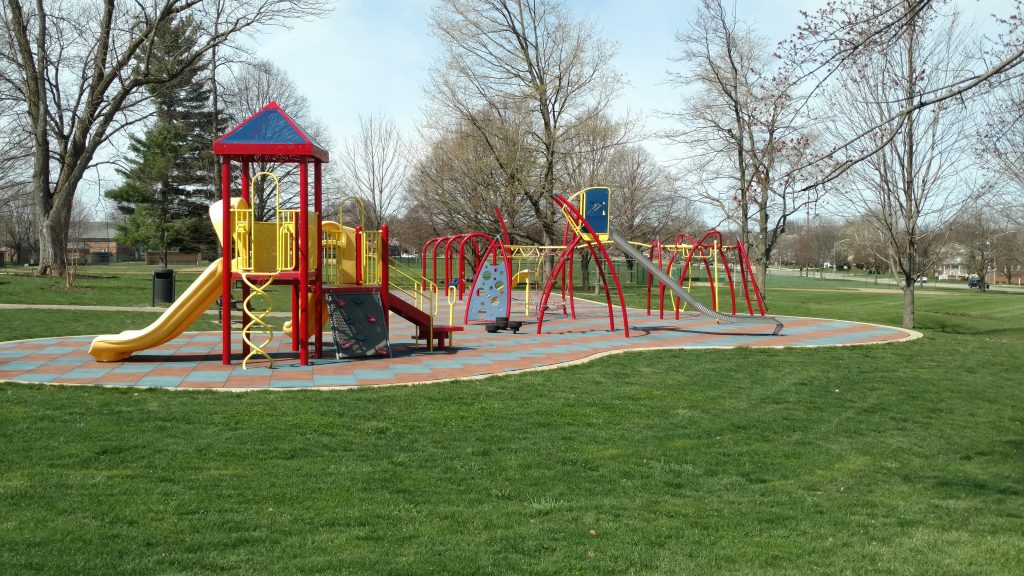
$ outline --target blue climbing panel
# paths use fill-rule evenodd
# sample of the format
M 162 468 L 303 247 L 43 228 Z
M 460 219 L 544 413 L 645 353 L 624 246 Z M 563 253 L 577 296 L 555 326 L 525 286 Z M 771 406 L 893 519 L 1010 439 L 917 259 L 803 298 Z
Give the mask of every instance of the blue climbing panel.
M 484 257 L 476 273 L 467 303 L 465 322 L 492 322 L 498 317 L 509 317 L 510 305 L 509 280 L 509 271 L 508 264 L 503 255 L 501 242 L 494 242 Z

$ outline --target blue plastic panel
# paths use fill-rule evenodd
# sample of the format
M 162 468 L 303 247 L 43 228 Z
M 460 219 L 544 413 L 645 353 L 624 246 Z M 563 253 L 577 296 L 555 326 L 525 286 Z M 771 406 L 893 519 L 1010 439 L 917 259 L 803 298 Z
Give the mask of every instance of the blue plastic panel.
M 581 209 L 581 213 L 593 229 L 595 233 L 603 238 L 608 234 L 609 227 L 609 219 L 610 209 L 609 204 L 610 192 L 608 188 L 589 188 L 584 191 Z
M 504 258 L 499 258 L 497 263 L 493 263 L 493 249 L 484 257 L 484 261 L 477 271 L 467 305 L 466 321 L 471 322 L 492 322 L 499 317 L 509 317 L 509 304 L 507 278 L 508 278 L 506 264 Z

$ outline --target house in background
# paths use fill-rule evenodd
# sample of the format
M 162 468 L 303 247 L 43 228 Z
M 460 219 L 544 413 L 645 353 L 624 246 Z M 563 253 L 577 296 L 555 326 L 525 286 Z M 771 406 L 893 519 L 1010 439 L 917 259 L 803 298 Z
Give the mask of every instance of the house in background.
M 76 226 L 72 233 L 72 237 L 68 244 L 68 256 L 81 264 L 100 264 L 114 262 L 132 261 L 140 259 L 140 254 L 133 248 L 119 244 L 114 238 L 116 234 L 116 226 L 113 222 L 98 221 L 96 222 L 84 222 Z
M 941 257 L 936 265 L 936 276 L 938 280 L 966 280 L 971 274 L 967 262 L 967 251 L 965 247 L 957 243 L 950 243 L 942 248 Z

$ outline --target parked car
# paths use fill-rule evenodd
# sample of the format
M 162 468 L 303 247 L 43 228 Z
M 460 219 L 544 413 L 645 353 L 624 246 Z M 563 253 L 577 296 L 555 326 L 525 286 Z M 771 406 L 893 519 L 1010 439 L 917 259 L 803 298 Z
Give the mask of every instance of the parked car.
M 917 277 L 916 284 L 921 285 L 926 284 L 928 281 L 928 277 L 924 275 Z
M 968 288 L 980 288 L 981 286 L 982 280 L 976 277 L 968 278 Z M 986 281 L 984 283 L 984 287 L 986 290 L 990 288 L 990 284 Z

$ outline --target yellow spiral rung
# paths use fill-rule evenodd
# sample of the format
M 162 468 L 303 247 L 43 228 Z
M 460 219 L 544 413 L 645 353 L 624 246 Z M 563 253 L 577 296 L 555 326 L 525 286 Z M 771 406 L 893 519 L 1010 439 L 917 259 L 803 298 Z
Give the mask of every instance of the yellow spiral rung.
M 247 362 L 255 355 L 262 356 L 270 362 L 270 369 L 274 366 L 273 358 L 263 349 L 272 341 L 274 332 L 270 325 L 263 320 L 272 312 L 273 300 L 265 291 L 273 282 L 275 275 L 258 275 L 267 279 L 261 284 L 255 283 L 244 272 L 241 276 L 243 281 L 251 290 L 250 294 L 243 300 L 243 311 L 250 320 L 242 329 L 242 340 L 250 347 L 250 351 L 243 360 L 242 365 L 243 369 L 247 369 Z M 265 301 L 266 309 L 254 312 L 251 307 L 252 300 L 258 297 Z M 252 335 L 264 335 L 265 339 L 257 344 L 251 339 Z

